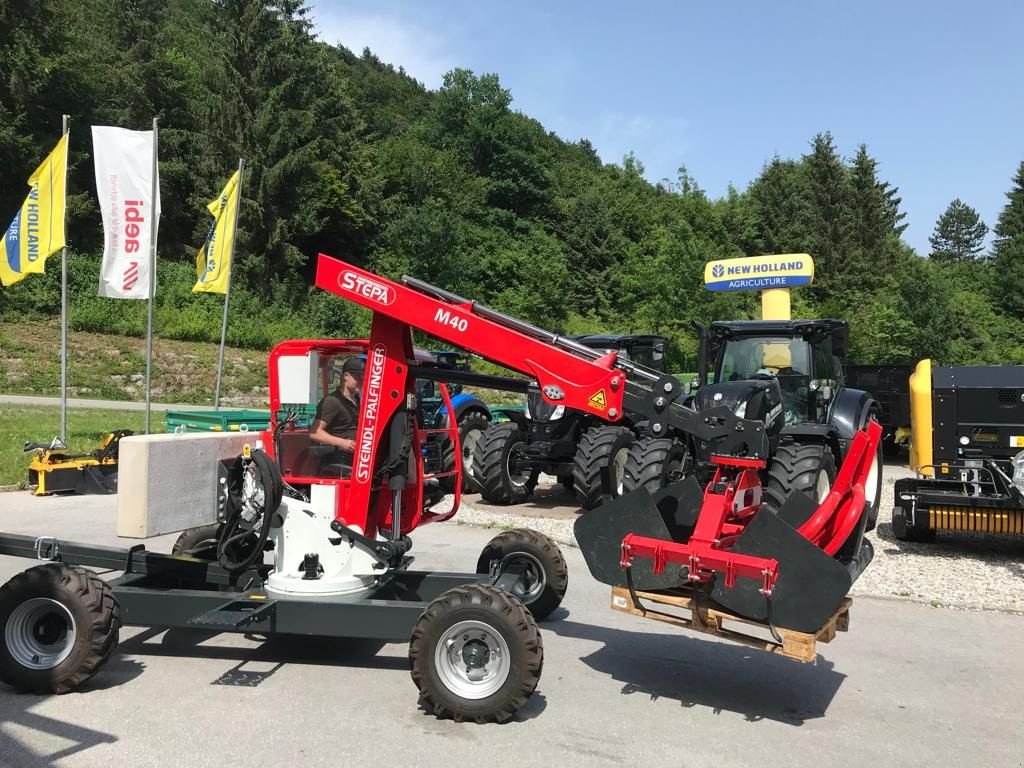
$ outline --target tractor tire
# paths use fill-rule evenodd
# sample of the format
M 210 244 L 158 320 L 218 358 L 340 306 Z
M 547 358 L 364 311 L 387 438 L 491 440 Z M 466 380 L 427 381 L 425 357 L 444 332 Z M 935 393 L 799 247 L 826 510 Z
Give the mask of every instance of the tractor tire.
M 596 507 L 606 498 L 601 476 L 606 469 L 610 474 L 612 499 L 622 494 L 625 468 L 631 448 L 635 442 L 635 435 L 628 427 L 620 426 L 599 425 L 588 429 L 580 440 L 573 462 L 573 483 L 581 507 L 587 511 Z
M 543 648 L 541 636 L 534 618 L 518 599 L 502 590 L 484 585 L 468 585 L 448 590 L 428 605 L 414 628 L 409 648 L 412 678 L 420 693 L 420 703 L 426 711 L 440 718 L 452 718 L 458 722 L 469 720 L 479 723 L 506 722 L 524 705 L 536 689 L 543 667 Z
M 834 455 L 826 445 L 813 443 L 789 443 L 779 445 L 770 463 L 767 482 L 764 486 L 764 506 L 774 513 L 778 513 L 790 492 L 802 492 L 818 504 L 825 498 L 832 487 L 837 473 Z
M 119 605 L 110 586 L 94 574 L 82 568 L 52 563 L 31 568 L 15 576 L 0 589 L 0 680 L 22 691 L 43 694 L 61 694 L 74 690 L 90 679 L 110 657 L 117 645 L 121 622 Z
M 181 556 L 185 555 L 208 560 L 216 560 L 216 545 L 218 533 L 221 525 L 219 523 L 187 529 L 181 533 L 171 549 L 172 556 Z
M 624 491 L 631 491 L 642 487 L 652 494 L 675 481 L 682 479 L 689 472 L 692 462 L 692 457 L 686 445 L 678 441 L 667 438 L 647 438 L 635 442 L 626 461 L 624 479 Z
M 473 455 L 475 446 L 479 439 L 489 427 L 490 422 L 480 411 L 471 411 L 463 416 L 458 422 L 459 442 L 462 452 L 462 493 L 474 493 L 479 492 L 481 487 L 473 472 Z M 455 445 L 449 440 L 445 440 L 443 448 L 443 464 L 446 471 L 454 469 L 455 463 L 454 459 Z M 448 476 L 439 480 L 442 489 L 447 493 L 454 493 L 454 477 Z
M 523 563 L 527 570 L 527 579 L 521 591 L 517 590 L 512 592 L 533 615 L 537 621 L 542 621 L 560 605 L 566 593 L 568 585 L 568 568 L 565 559 L 556 543 L 546 535 L 527 529 L 517 529 L 504 532 L 493 538 L 483 549 L 477 563 L 476 572 L 480 574 L 490 573 L 493 561 L 499 561 L 499 574 L 505 565 Z
M 520 475 L 512 476 L 510 469 L 510 461 L 513 451 L 519 446 L 526 446 L 528 436 L 513 421 L 491 425 L 476 443 L 473 460 L 483 499 L 491 503 L 504 505 L 524 502 L 532 493 L 536 484 L 538 472 L 533 472 L 527 478 Z

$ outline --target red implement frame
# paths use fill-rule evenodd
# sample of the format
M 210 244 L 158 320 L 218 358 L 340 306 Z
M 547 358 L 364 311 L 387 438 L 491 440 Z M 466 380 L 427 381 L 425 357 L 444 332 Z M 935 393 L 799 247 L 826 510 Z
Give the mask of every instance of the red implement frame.
M 686 566 L 690 582 L 707 582 L 717 573 L 723 573 L 726 588 L 731 588 L 738 576 L 761 581 L 761 593 L 770 597 L 778 577 L 778 562 L 774 559 L 731 552 L 730 548 L 751 518 L 760 510 L 760 481 L 749 460 L 737 460 L 716 456 L 715 461 L 719 466 L 714 479 L 707 487 L 694 531 L 687 543 L 682 543 L 628 534 L 622 542 L 621 566 L 627 569 L 635 556 L 652 560 L 654 573 L 660 574 L 668 562 Z M 881 426 L 873 419 L 865 430 L 858 431 L 829 494 L 809 519 L 797 531 L 832 557 L 836 554 L 854 530 L 864 509 L 865 499 L 864 486 L 881 437 Z

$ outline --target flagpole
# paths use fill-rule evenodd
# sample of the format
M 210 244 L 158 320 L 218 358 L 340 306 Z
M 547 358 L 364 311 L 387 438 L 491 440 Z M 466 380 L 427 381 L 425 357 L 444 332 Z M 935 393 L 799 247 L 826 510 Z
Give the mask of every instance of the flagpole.
M 151 213 L 149 284 L 148 314 L 147 327 L 147 346 L 145 392 L 145 433 L 150 434 L 151 414 L 151 388 L 153 333 L 153 310 L 155 290 L 156 262 L 156 239 L 158 213 L 157 208 L 158 184 L 158 118 L 154 118 L 152 130 L 153 136 L 152 167 L 151 194 Z
M 234 253 L 237 236 L 237 224 L 242 198 L 242 178 L 244 170 L 244 159 L 240 157 L 238 168 L 238 182 L 236 190 L 236 202 L 232 225 L 232 232 L 231 245 L 228 256 L 228 271 L 223 313 L 221 339 L 219 353 L 215 394 L 215 408 L 219 409 L 224 358 L 230 294 L 234 269 Z
M 65 182 L 64 193 L 65 199 L 63 228 L 65 232 L 65 243 L 61 253 L 61 393 L 60 416 L 60 439 L 66 443 L 67 439 L 67 375 L 68 353 L 67 343 L 68 329 L 68 276 L 66 234 L 67 228 L 66 224 L 67 216 L 66 195 L 67 197 L 66 180 L 67 174 L 65 161 Z M 62 118 L 62 135 L 66 136 L 69 132 L 70 117 L 66 113 Z

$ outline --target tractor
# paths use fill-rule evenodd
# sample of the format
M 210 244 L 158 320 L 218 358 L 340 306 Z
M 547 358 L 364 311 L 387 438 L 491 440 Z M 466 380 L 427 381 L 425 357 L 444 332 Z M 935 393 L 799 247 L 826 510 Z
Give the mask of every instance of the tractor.
M 547 402 L 537 390 L 527 395 L 524 411 L 501 410 L 509 421 L 493 425 L 477 439 L 471 466 L 476 475 L 483 499 L 496 504 L 520 504 L 531 495 L 542 472 L 556 477 L 568 491 L 574 491 L 582 508 L 590 510 L 606 499 L 622 494 L 626 461 L 636 440 L 644 434 L 646 421 L 632 419 L 628 413 L 616 423 L 600 417 Z M 666 340 L 663 336 L 610 334 L 574 337 L 577 343 L 605 354 L 616 353 L 619 358 L 659 373 L 663 372 Z
M 879 406 L 867 392 L 844 386 L 842 361 L 847 354 L 849 323 L 838 320 L 764 320 L 756 321 L 716 321 L 707 327 L 698 324 L 700 354 L 697 387 L 686 403 L 698 412 L 725 405 L 739 417 L 764 422 L 772 455 L 762 476 L 766 508 L 778 511 L 791 492 L 798 490 L 820 504 L 829 494 L 855 434 L 879 414 Z M 688 444 L 653 434 L 634 445 L 626 462 L 625 488 L 646 487 L 651 493 L 692 472 L 705 484 L 713 468 L 706 444 L 692 441 Z M 876 525 L 881 493 L 882 446 L 877 447 L 865 485 L 866 504 L 862 530 L 872 530 Z M 849 548 L 858 548 L 854 536 Z

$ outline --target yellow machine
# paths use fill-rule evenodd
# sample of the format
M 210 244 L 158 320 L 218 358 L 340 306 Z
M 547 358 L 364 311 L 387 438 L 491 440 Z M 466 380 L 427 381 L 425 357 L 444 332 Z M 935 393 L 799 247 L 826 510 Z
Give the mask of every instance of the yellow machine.
M 49 444 L 25 442 L 24 452 L 36 451 L 29 467 L 29 485 L 35 487 L 34 495 L 46 495 L 55 493 L 108 494 L 117 493 L 118 446 L 121 438 L 133 434 L 132 430 L 116 430 L 108 434 L 96 450 L 82 453 L 68 453 L 65 444 L 57 437 Z

